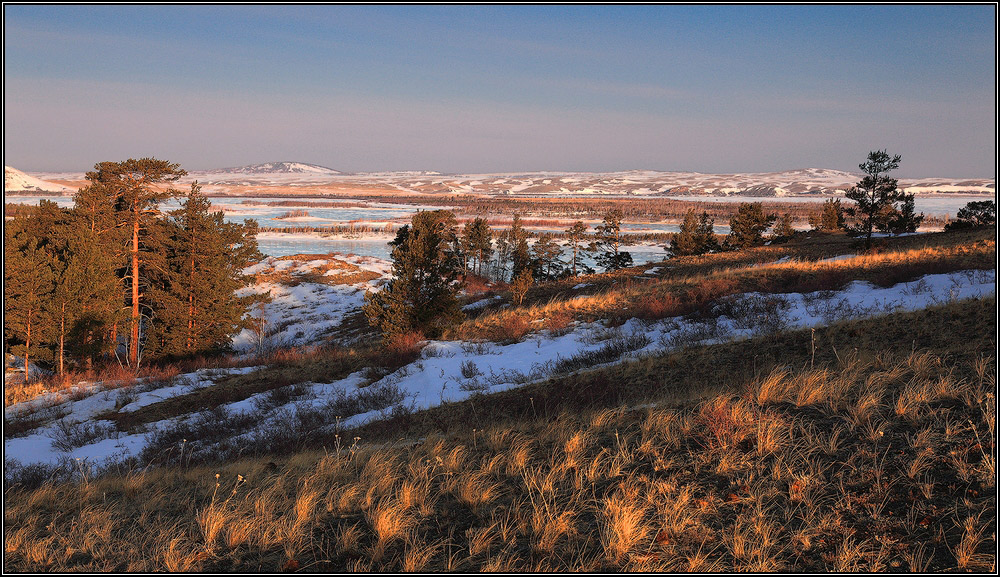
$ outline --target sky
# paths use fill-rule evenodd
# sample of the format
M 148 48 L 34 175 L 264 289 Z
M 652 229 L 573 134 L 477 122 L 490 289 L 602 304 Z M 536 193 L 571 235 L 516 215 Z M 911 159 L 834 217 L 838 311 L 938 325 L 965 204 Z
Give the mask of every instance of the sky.
M 432 170 L 449 173 L 560 171 L 674 170 L 712 173 L 765 172 L 812 167 L 856 171 L 872 149 L 902 155 L 898 178 L 943 177 L 996 178 L 996 7 L 992 5 L 941 6 L 242 6 L 134 6 L 4 5 L 4 164 L 26 171 L 85 171 L 98 162 L 152 156 L 198 170 L 276 161 L 308 162 L 344 171 Z

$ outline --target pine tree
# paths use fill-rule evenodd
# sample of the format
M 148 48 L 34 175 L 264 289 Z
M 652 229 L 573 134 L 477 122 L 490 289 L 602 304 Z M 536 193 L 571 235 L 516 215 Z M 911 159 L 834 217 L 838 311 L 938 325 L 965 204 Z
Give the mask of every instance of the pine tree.
M 512 266 L 511 279 L 516 278 L 523 271 L 531 268 L 531 258 L 529 246 L 527 240 L 527 233 L 524 229 L 521 223 L 521 215 L 515 214 L 510 228 L 508 233 L 511 250 L 511 262 Z
M 51 360 L 53 352 L 44 345 L 51 338 L 52 328 L 50 312 L 51 298 L 55 288 L 56 259 L 47 248 L 45 241 L 28 226 L 30 219 L 18 217 L 4 226 L 4 339 L 13 354 L 24 357 L 25 383 L 30 380 L 30 364 L 32 359 Z
M 571 261 L 571 273 L 573 277 L 578 276 L 578 266 L 583 269 L 588 274 L 593 272 L 592 268 L 579 262 L 582 253 L 587 254 L 589 245 L 583 245 L 583 241 L 588 238 L 587 231 L 587 226 L 581 221 L 577 221 L 565 232 L 568 234 L 570 244 L 573 250 L 573 255 Z
M 732 250 L 741 250 L 762 244 L 764 232 L 775 222 L 778 216 L 771 214 L 765 215 L 762 202 L 741 203 L 735 215 L 730 218 L 730 233 L 726 238 L 725 243 L 726 247 Z
M 900 198 L 901 206 L 895 210 L 892 216 L 880 229 L 883 232 L 894 234 L 912 233 L 915 232 L 924 218 L 924 214 L 915 215 L 915 198 L 913 193 L 909 194 L 901 193 Z
M 784 213 L 775 225 L 773 232 L 773 240 L 777 242 L 782 242 L 786 241 L 794 236 L 795 232 L 793 225 L 793 220 L 790 213 Z
M 398 334 L 418 330 L 431 337 L 439 336 L 447 327 L 461 320 L 463 315 L 457 299 L 457 293 L 461 285 L 461 264 L 454 250 L 457 234 L 457 227 L 453 213 L 445 210 L 419 212 L 412 217 L 411 224 L 400 228 L 392 242 L 393 278 L 382 291 L 366 293 L 363 310 L 371 325 L 380 329 L 386 342 Z
M 866 175 L 858 184 L 847 191 L 845 195 L 849 199 L 854 200 L 856 204 L 845 208 L 845 213 L 859 220 L 848 228 L 849 233 L 859 236 L 864 235 L 866 239 L 865 246 L 870 249 L 873 231 L 884 227 L 893 219 L 896 212 L 894 203 L 904 199 L 902 194 L 897 188 L 897 180 L 889 177 L 885 173 L 898 168 L 901 158 L 900 154 L 890 157 L 885 150 L 869 152 L 867 161 L 858 165 Z
M 138 367 L 143 333 L 143 310 L 148 316 L 151 311 L 142 291 L 149 284 L 143 281 L 151 268 L 163 268 L 162 255 L 158 254 L 154 245 L 146 241 L 159 215 L 158 204 L 162 201 L 180 194 L 175 189 L 163 189 L 161 184 L 173 182 L 187 173 L 177 164 L 151 158 L 144 158 L 115 162 L 102 162 L 95 165 L 95 170 L 87 173 L 86 178 L 94 185 L 109 190 L 108 196 L 115 199 L 116 224 L 127 231 L 128 245 L 128 261 L 125 276 L 130 288 L 129 301 L 131 305 L 127 362 L 134 368 Z
M 680 228 L 679 232 L 674 234 L 669 249 L 672 254 L 676 256 L 699 255 L 719 248 L 714 232 L 714 220 L 704 210 L 701 215 L 697 216 L 694 209 L 688 209 Z
M 510 230 L 501 230 L 496 236 L 496 259 L 494 266 L 493 278 L 498 281 L 502 282 L 506 280 L 506 272 L 507 266 L 510 260 L 511 253 Z
M 115 261 L 112 254 L 102 242 L 102 237 L 85 225 L 86 219 L 75 213 L 64 232 L 67 250 L 65 265 L 57 282 L 56 301 L 59 305 L 60 319 L 59 359 L 66 353 L 84 361 L 89 367 L 97 356 L 113 352 L 115 344 L 110 337 L 112 326 L 121 313 L 122 284 L 115 273 Z
M 992 227 L 996 225 L 996 205 L 994 201 L 971 201 L 958 211 L 956 220 L 945 225 L 945 231 L 979 227 Z
M 840 199 L 827 199 L 823 204 L 819 213 L 811 213 L 809 217 L 809 223 L 815 230 L 825 232 L 832 232 L 843 229 L 845 224 L 844 211 Z
M 714 231 L 714 219 L 707 212 L 703 211 L 699 219 L 698 225 L 695 232 L 696 242 L 698 246 L 698 254 L 702 254 L 718 250 L 719 244 Z
M 596 247 L 603 252 L 597 256 L 597 263 L 603 267 L 608 272 L 625 268 L 632 265 L 633 261 L 631 254 L 626 251 L 621 251 L 620 247 L 625 244 L 620 228 L 624 216 L 621 209 L 612 209 L 605 214 L 602 224 L 596 227 L 595 239 Z
M 465 249 L 474 259 L 474 269 L 476 274 L 482 276 L 482 271 L 483 263 L 489 261 L 493 251 L 492 244 L 492 231 L 485 219 L 477 217 L 472 221 L 466 223 L 463 229 L 463 245 Z
M 559 258 L 562 252 L 562 248 L 554 239 L 552 234 L 548 233 L 542 233 L 532 248 L 532 270 L 535 280 L 541 281 L 557 279 L 563 271 L 563 263 Z
M 92 181 L 75 193 L 73 210 L 80 222 L 79 227 L 90 232 L 88 243 L 87 258 L 94 262 L 88 267 L 92 273 L 102 275 L 95 283 L 104 288 L 109 280 L 107 275 L 116 279 L 117 287 L 116 295 L 104 294 L 87 307 L 78 324 L 72 329 L 74 346 L 80 347 L 77 353 L 83 356 L 89 366 L 97 356 L 117 353 L 119 326 L 128 320 L 125 309 L 127 286 L 123 279 L 127 270 L 128 250 L 127 238 L 129 233 L 118 213 L 122 207 L 113 182 Z M 109 261 L 111 265 L 110 271 L 105 266 Z
M 697 227 L 697 218 L 695 213 L 695 209 L 691 208 L 686 213 L 678 232 L 673 235 L 669 249 L 674 256 L 685 256 L 697 254 L 698 247 L 695 234 Z
M 253 281 L 242 273 L 243 269 L 261 258 L 256 243 L 256 221 L 249 220 L 242 224 L 225 222 L 223 211 L 211 212 L 211 204 L 195 182 L 182 205 L 160 224 L 166 257 L 166 268 L 155 275 L 150 295 L 157 320 L 151 330 L 156 345 L 149 353 L 154 356 L 171 356 L 175 357 L 214 353 L 228 350 L 233 334 L 248 326 L 249 320 L 243 320 L 256 299 L 252 296 L 238 298 L 234 293 Z

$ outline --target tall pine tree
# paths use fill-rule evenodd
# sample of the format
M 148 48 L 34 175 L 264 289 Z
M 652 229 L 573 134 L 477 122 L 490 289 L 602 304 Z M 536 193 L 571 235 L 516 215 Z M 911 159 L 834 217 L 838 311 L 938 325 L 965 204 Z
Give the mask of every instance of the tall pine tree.
M 485 219 L 477 217 L 472 221 L 465 224 L 463 231 L 463 244 L 467 253 L 473 258 L 474 264 L 474 272 L 481 277 L 484 262 L 488 263 L 493 252 L 492 243 L 492 231 Z
M 531 268 L 531 258 L 529 246 L 527 240 L 528 236 L 521 223 L 521 218 L 520 214 L 515 214 L 510 228 L 507 232 L 511 249 L 511 258 L 512 268 L 511 277 L 512 281 L 520 275 L 522 271 L 527 270 Z
M 583 244 L 588 237 L 587 231 L 588 227 L 581 221 L 576 221 L 566 232 L 573 250 L 573 255 L 571 261 L 571 273 L 573 277 L 578 276 L 578 268 L 587 274 L 594 272 L 592 268 L 580 262 L 582 256 L 591 252 L 592 243 Z
M 620 250 L 621 246 L 625 244 L 621 229 L 621 224 L 624 217 L 622 209 L 612 209 L 605 214 L 602 224 L 596 227 L 595 242 L 598 249 L 602 251 L 597 257 L 597 263 L 605 268 L 606 272 L 622 269 L 632 265 L 633 259 L 629 252 Z
M 30 381 L 30 365 L 32 360 L 51 360 L 52 351 L 45 346 L 52 337 L 51 299 L 55 286 L 57 261 L 44 240 L 30 225 L 31 219 L 25 218 L 6 223 L 4 230 L 4 339 L 13 354 L 24 357 L 25 382 Z
M 149 317 L 151 310 L 144 290 L 150 287 L 145 277 L 152 269 L 165 267 L 161 256 L 156 250 L 155 243 L 146 242 L 160 214 L 159 202 L 179 195 L 178 191 L 163 186 L 175 181 L 187 173 L 178 164 L 152 158 L 143 158 L 116 162 L 102 162 L 95 165 L 95 170 L 87 173 L 86 178 L 99 189 L 107 189 L 106 196 L 115 200 L 116 225 L 122 228 L 127 236 L 127 249 L 128 260 L 124 275 L 128 285 L 128 301 L 130 305 L 127 360 L 130 367 L 137 368 L 140 361 L 141 342 L 145 339 L 143 316 Z
M 438 336 L 449 326 L 459 321 L 463 315 L 456 296 L 461 284 L 461 262 L 454 250 L 457 234 L 457 226 L 453 212 L 444 210 L 418 212 L 411 220 L 411 224 L 401 227 L 392 243 L 393 278 L 382 291 L 366 293 L 363 310 L 371 325 L 380 329 L 387 343 L 396 335 L 416 330 L 430 337 Z
M 256 241 L 257 222 L 249 220 L 242 224 L 225 222 L 223 211 L 212 212 L 210 202 L 195 182 L 181 207 L 160 223 L 167 267 L 155 274 L 150 293 L 155 315 L 151 331 L 153 336 L 150 354 L 155 357 L 169 356 L 176 357 L 218 352 L 228 350 L 232 335 L 249 325 L 244 318 L 255 300 L 253 296 L 237 297 L 234 292 L 252 283 L 251 278 L 241 274 L 244 268 L 261 258 Z
M 845 193 L 847 198 L 857 203 L 844 209 L 847 214 L 856 218 L 857 222 L 848 228 L 849 233 L 859 236 L 865 236 L 865 246 L 870 249 L 873 230 L 886 228 L 897 212 L 894 203 L 905 199 L 897 187 L 897 180 L 889 177 L 886 173 L 899 167 L 901 156 L 897 155 L 890 157 L 885 150 L 870 152 L 866 161 L 858 166 L 865 174 L 863 179 Z
M 763 233 L 772 226 L 777 218 L 775 214 L 765 214 L 762 201 L 752 203 L 742 203 L 738 206 L 737 213 L 730 218 L 730 233 L 725 240 L 725 246 L 731 250 L 740 250 L 749 248 L 763 243 Z

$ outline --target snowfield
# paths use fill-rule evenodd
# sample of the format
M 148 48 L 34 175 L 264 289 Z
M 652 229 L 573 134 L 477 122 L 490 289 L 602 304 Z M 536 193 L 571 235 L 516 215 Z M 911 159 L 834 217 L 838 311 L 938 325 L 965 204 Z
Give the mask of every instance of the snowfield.
M 254 308 L 250 315 L 264 320 L 262 331 L 244 330 L 234 337 L 233 346 L 240 353 L 252 352 L 258 347 L 269 349 L 316 344 L 322 341 L 325 335 L 340 325 L 347 314 L 355 312 L 362 306 L 364 293 L 369 290 L 379 290 L 391 272 L 391 262 L 378 258 L 353 255 L 338 255 L 337 260 L 354 265 L 360 270 L 377 273 L 380 277 L 370 281 L 331 285 L 307 282 L 292 286 L 277 282 L 261 282 L 238 291 L 236 296 L 269 295 L 271 301 Z M 268 258 L 244 270 L 244 274 L 252 275 L 284 272 L 293 276 L 306 274 L 330 262 L 330 258 L 318 258 L 306 261 L 294 260 L 279 260 L 273 257 Z M 335 279 L 342 270 L 332 269 L 322 274 L 326 278 Z
M 398 408 L 421 409 L 468 398 L 475 394 L 501 391 L 562 374 L 674 350 L 700 343 L 724 342 L 780 330 L 826 325 L 844 319 L 876 316 L 897 311 L 916 310 L 957 300 L 995 295 L 995 269 L 929 275 L 884 289 L 857 280 L 842 290 L 800 294 L 740 294 L 717 302 L 718 317 L 695 322 L 679 316 L 648 323 L 634 318 L 618 327 L 609 328 L 600 323 L 575 323 L 556 334 L 542 329 L 513 344 L 454 341 L 430 341 L 418 360 L 386 376 L 363 370 L 331 383 L 297 383 L 295 400 L 284 402 L 270 390 L 216 409 L 148 423 L 130 434 L 117 432 L 110 422 L 94 419 L 101 414 L 130 412 L 209 386 L 230 375 L 251 373 L 258 368 L 200 370 L 168 381 L 144 382 L 121 388 L 101 383 L 82 383 L 75 388 L 10 406 L 4 412 L 8 422 L 30 419 L 43 423 L 22 436 L 4 439 L 5 477 L 21 465 L 65 466 L 82 472 L 108 467 L 140 454 L 157 435 L 206 423 L 239 423 L 223 441 L 183 440 L 190 450 L 211 450 L 213 441 L 249 447 L 290 424 L 322 417 L 320 428 L 331 431 L 385 417 Z M 334 286 L 306 281 L 293 287 L 267 281 L 245 291 L 271 293 L 272 301 L 262 307 L 275 344 L 303 345 L 318 342 L 361 304 L 365 290 L 377 290 L 388 274 L 389 262 L 365 257 L 339 257 L 362 269 L 383 275 L 375 280 Z M 306 273 L 327 260 L 298 261 L 270 259 L 248 269 L 247 273 Z M 238 350 L 249 351 L 254 347 L 254 335 L 246 330 L 233 340 Z

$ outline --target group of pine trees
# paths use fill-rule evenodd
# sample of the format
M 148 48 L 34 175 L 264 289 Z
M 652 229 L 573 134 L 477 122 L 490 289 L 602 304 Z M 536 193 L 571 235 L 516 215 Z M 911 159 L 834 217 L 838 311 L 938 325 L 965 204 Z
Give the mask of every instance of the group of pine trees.
M 790 238 L 794 233 L 791 215 L 786 213 L 779 218 L 776 214 L 766 214 L 762 202 L 740 203 L 729 222 L 730 232 L 720 244 L 714 232 L 714 220 L 706 211 L 698 215 L 694 209 L 689 209 L 680 226 L 679 232 L 675 233 L 668 248 L 669 252 L 674 256 L 698 255 L 720 250 L 743 250 L 764 243 L 764 233 L 774 225 L 771 240 L 780 241 Z
M 608 272 L 632 265 L 631 253 L 622 249 L 629 243 L 621 231 L 622 214 L 620 210 L 610 210 L 592 235 L 583 221 L 577 221 L 566 231 L 568 240 L 564 247 L 549 233 L 540 234 L 533 244 L 528 243 L 529 236 L 519 215 L 515 215 L 509 229 L 494 231 L 483 218 L 476 218 L 459 229 L 454 214 L 447 210 L 417 212 L 410 223 L 400 228 L 392 243 L 392 279 L 382 291 L 366 293 L 363 310 L 371 325 L 381 330 L 384 338 L 390 340 L 396 335 L 416 331 L 433 338 L 463 317 L 456 295 L 470 274 L 510 283 L 516 294 L 522 294 L 533 282 L 551 280 L 596 272 L 583 261 L 589 255 Z
M 529 243 L 529 232 L 523 227 L 521 215 L 515 213 L 510 228 L 494 231 L 484 218 L 476 218 L 468 222 L 459 231 L 456 225 L 451 237 L 453 254 L 459 259 L 463 276 L 470 274 L 502 282 L 511 282 L 527 274 L 534 281 L 544 281 L 595 273 L 595 269 L 584 262 L 589 257 L 606 272 L 632 266 L 631 253 L 621 249 L 629 244 L 621 229 L 623 215 L 620 210 L 610 210 L 591 235 L 583 221 L 578 221 L 565 231 L 567 241 L 565 245 L 558 242 L 552 233 L 540 233 L 533 243 Z M 407 232 L 418 223 L 415 219 L 411 224 L 403 227 Z M 391 245 L 397 247 L 401 241 L 398 235 Z M 449 214 L 455 219 L 451 211 L 435 211 Z
M 915 232 L 924 218 L 923 214 L 915 214 L 914 194 L 908 194 L 898 189 L 898 180 L 889 177 L 887 173 L 898 168 L 901 159 L 900 155 L 890 156 L 884 150 L 870 152 L 866 162 L 859 165 L 865 176 L 844 195 L 855 203 L 845 207 L 840 199 L 827 199 L 819 211 L 810 215 L 809 222 L 814 230 L 829 232 L 844 230 L 853 236 L 864 237 L 866 246 L 870 246 L 873 232 L 896 234 Z M 773 226 L 771 240 L 779 242 L 794 236 L 792 217 L 787 213 L 781 216 L 765 214 L 762 202 L 740 203 L 735 215 L 730 219 L 730 232 L 720 246 L 713 232 L 714 222 L 706 211 L 699 216 L 692 208 L 686 214 L 679 231 L 672 240 L 669 250 L 675 256 L 696 255 L 718 250 L 739 250 L 763 244 L 765 232 Z M 994 206 L 992 216 L 995 223 L 995 204 L 983 201 L 982 206 L 968 207 L 959 212 L 959 222 L 949 228 L 974 226 L 982 222 L 990 222 L 990 206 Z M 847 223 L 846 216 L 853 217 L 853 222 Z
M 254 298 L 235 296 L 234 291 L 252 282 L 241 270 L 261 257 L 256 242 L 257 222 L 226 223 L 221 212 L 214 212 L 196 182 L 186 195 L 169 186 L 187 173 L 176 164 L 151 158 L 99 163 L 85 177 L 90 182 L 74 195 L 74 208 L 64 208 L 44 200 L 4 223 L 4 349 L 24 358 L 26 364 L 45 361 L 60 374 L 73 366 L 89 367 L 102 361 L 116 361 L 134 368 L 144 361 L 214 353 L 228 349 L 232 336 L 246 325 L 245 315 Z M 180 209 L 164 214 L 158 209 L 161 201 L 184 196 Z

